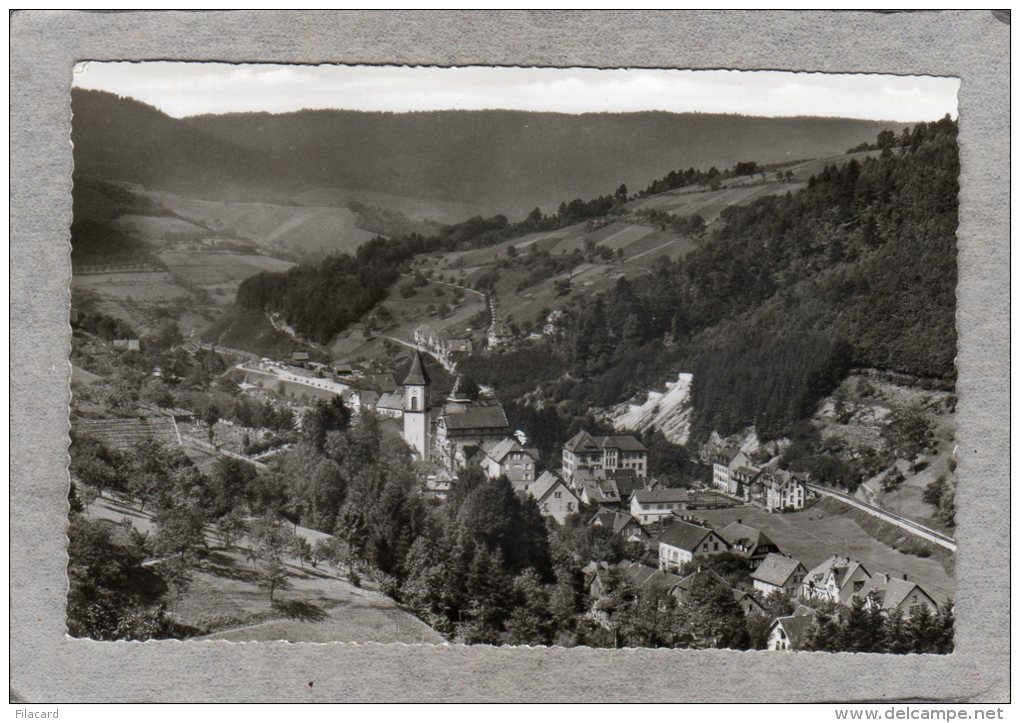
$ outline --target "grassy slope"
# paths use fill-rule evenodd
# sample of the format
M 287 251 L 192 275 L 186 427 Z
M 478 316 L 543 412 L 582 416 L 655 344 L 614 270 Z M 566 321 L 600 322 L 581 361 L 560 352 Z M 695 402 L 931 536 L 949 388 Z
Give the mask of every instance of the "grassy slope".
M 241 547 L 222 548 L 210 534 L 211 553 L 194 574 L 192 584 L 176 608 L 180 623 L 216 631 L 204 638 L 236 641 L 345 642 L 365 642 L 442 643 L 444 638 L 373 587 L 372 582 L 359 589 L 325 569 L 302 568 L 295 560 L 287 560 L 290 589 L 275 593 L 276 603 L 271 603 L 266 592 L 258 588 L 254 572 Z M 89 516 L 119 521 L 125 519 L 142 532 L 152 532 L 151 516 L 132 505 L 103 497 L 90 507 Z M 324 535 L 316 531 L 298 527 L 298 533 L 311 542 Z

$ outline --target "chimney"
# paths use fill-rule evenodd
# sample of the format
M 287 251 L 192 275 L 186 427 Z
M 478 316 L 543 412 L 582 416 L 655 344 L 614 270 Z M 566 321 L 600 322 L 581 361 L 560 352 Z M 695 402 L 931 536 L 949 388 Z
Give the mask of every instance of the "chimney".
M 908 580 L 908 575 L 905 573 L 903 573 L 902 576 L 903 580 L 906 581 Z
M 737 524 L 742 524 L 742 518 L 739 518 L 736 520 Z

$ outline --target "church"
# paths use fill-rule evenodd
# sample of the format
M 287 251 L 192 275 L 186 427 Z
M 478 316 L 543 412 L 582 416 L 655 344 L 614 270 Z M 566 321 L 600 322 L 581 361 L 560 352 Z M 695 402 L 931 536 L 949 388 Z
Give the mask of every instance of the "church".
M 431 381 L 426 369 L 420 350 L 415 350 L 410 368 L 403 382 L 403 438 L 422 460 L 439 462 L 452 472 L 464 466 L 473 452 L 487 442 L 498 442 L 509 435 L 510 427 L 503 408 L 498 402 L 464 399 L 458 392 L 459 382 L 449 396 L 441 405 L 432 406 L 430 394 Z

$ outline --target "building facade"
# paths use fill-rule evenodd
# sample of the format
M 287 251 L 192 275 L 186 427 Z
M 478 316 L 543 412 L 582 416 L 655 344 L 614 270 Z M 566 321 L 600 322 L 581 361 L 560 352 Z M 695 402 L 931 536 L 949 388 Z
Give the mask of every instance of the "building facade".
M 647 450 L 641 442 L 631 435 L 620 435 L 595 437 L 582 430 L 564 444 L 562 455 L 562 470 L 564 478 L 568 483 L 573 483 L 575 477 L 587 472 L 602 470 L 607 472 L 619 470 L 632 470 L 637 477 L 644 479 L 647 475 Z

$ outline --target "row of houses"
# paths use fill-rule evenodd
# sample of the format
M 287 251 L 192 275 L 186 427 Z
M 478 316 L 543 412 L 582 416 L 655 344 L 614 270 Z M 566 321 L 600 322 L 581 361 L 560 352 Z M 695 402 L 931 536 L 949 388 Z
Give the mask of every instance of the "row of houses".
M 903 575 L 898 577 L 887 573 L 872 573 L 859 561 L 834 554 L 809 570 L 798 560 L 786 554 L 764 533 L 738 520 L 720 529 L 715 529 L 690 517 L 684 518 L 675 512 L 669 526 L 655 536 L 631 514 L 618 510 L 600 509 L 588 523 L 609 529 L 624 542 L 642 544 L 649 552 L 657 548 L 658 563 L 656 567 L 635 562 L 618 567 L 636 587 L 655 585 L 663 588 L 681 603 L 692 585 L 705 576 L 721 577 L 706 568 L 685 576 L 681 574 L 686 563 L 729 553 L 744 560 L 750 572 L 750 589 L 730 588 L 744 613 L 765 612 L 761 602 L 771 594 L 779 593 L 799 603 L 793 614 L 773 619 L 768 632 L 768 648 L 774 650 L 797 650 L 804 646 L 813 624 L 817 606 L 827 603 L 849 606 L 858 598 L 869 608 L 876 608 L 885 615 L 900 610 L 907 618 L 916 615 L 923 607 L 933 612 L 938 608 L 935 600 L 922 586 Z M 604 594 L 609 567 L 606 563 L 592 563 L 585 568 L 590 596 L 595 603 L 593 613 L 598 619 L 598 602 Z
M 809 496 L 803 480 L 793 473 L 767 467 L 759 468 L 753 465 L 751 459 L 744 451 L 734 448 L 725 448 L 712 458 L 713 484 L 719 491 L 763 508 L 771 512 L 803 509 Z
M 464 337 L 454 337 L 448 331 L 438 330 L 428 325 L 423 325 L 414 330 L 414 341 L 418 348 L 427 351 L 442 363 L 445 367 L 450 368 L 460 359 L 471 354 L 474 347 L 471 339 Z

